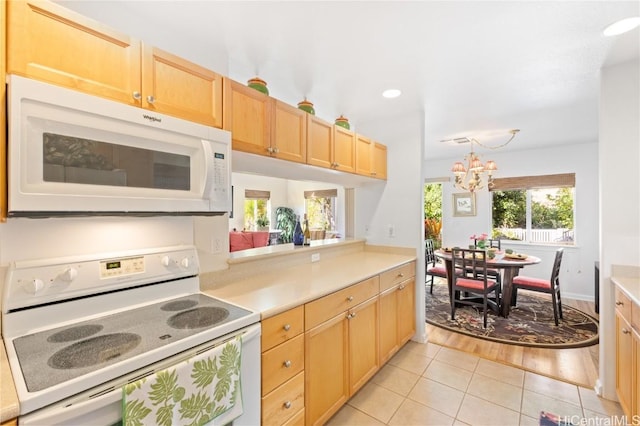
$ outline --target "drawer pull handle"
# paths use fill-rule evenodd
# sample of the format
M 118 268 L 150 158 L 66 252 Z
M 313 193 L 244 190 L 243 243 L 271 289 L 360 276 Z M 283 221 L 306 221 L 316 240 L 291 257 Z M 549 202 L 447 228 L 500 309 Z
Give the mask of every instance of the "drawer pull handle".
M 405 287 L 405 285 L 400 285 L 398 288 L 398 290 L 403 290 Z
M 353 296 L 349 296 L 348 298 L 347 296 L 347 301 L 350 302 L 352 302 L 354 300 Z
M 290 409 L 292 405 L 290 401 L 286 401 L 283 405 L 285 409 Z
M 617 301 L 614 303 L 618 306 L 624 306 L 624 303 L 620 301 Z
M 623 335 L 624 334 L 629 334 L 630 332 L 628 329 L 624 328 L 622 330 Z
M 290 360 L 286 360 L 283 364 L 284 367 L 286 368 L 290 368 L 292 364 Z
M 283 327 L 283 328 L 285 331 L 289 331 L 291 327 L 290 324 L 285 324 Z
M 347 319 L 351 319 L 355 317 L 356 317 L 357 314 L 355 313 L 350 313 L 347 315 Z
M 400 278 L 404 277 L 404 274 L 403 273 L 400 273 L 396 276 Z

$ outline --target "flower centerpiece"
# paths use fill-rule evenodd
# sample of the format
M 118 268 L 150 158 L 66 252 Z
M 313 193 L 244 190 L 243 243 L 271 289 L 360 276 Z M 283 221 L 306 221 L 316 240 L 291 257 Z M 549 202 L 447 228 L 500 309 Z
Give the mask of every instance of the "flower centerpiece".
M 476 248 L 481 249 L 485 249 L 488 236 L 488 234 L 484 233 L 483 233 L 479 235 L 474 234 L 469 238 L 474 241 Z

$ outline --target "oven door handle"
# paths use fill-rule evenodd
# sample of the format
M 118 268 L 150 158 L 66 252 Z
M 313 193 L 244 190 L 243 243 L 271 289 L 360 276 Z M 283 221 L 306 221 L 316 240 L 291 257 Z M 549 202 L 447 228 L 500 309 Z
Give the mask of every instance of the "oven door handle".
M 37 425 L 90 424 L 98 424 L 107 425 L 116 423 L 120 421 L 122 416 L 122 388 L 115 388 L 110 391 L 102 395 L 80 402 L 64 406 L 64 405 L 34 412 L 26 415 L 19 418 L 20 425 Z

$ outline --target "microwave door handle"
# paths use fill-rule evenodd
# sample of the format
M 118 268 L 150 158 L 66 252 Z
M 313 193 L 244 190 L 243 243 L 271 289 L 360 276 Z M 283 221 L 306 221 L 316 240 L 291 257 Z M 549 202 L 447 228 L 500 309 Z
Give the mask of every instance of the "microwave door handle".
M 210 194 L 212 193 L 215 177 L 215 168 L 214 155 L 211 144 L 206 140 L 201 140 L 202 148 L 204 155 L 204 166 L 205 168 L 204 183 L 202 186 L 202 194 L 199 194 L 202 198 L 210 201 Z

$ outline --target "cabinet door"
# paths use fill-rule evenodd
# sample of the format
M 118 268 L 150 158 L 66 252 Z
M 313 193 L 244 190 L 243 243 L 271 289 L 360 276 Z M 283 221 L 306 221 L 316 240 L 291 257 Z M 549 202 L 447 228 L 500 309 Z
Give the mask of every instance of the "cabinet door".
M 398 287 L 397 293 L 398 301 L 398 315 L 397 319 L 398 331 L 398 343 L 400 347 L 415 334 L 415 278 L 401 283 Z
M 333 161 L 335 169 L 346 172 L 355 172 L 355 133 L 339 126 L 334 126 L 334 154 Z
M 53 3 L 38 1 L 12 1 L 7 3 L 8 32 L 7 39 L 8 47 L 7 68 L 8 72 L 40 80 L 129 104 L 139 106 L 141 100 L 134 98 L 134 92 L 141 92 L 141 66 L 140 41 L 117 32 L 95 21 Z
M 254 89 L 248 87 L 225 77 L 224 92 L 224 105 L 223 128 L 232 132 L 232 149 L 262 155 L 269 155 L 270 145 L 272 98 Z
M 306 163 L 306 156 L 307 144 L 306 140 L 307 132 L 307 117 L 308 113 L 278 100 L 274 100 L 273 133 L 271 148 L 272 148 L 272 156 L 285 160 L 302 163 Z
M 349 374 L 350 396 L 354 395 L 378 370 L 379 363 L 378 340 L 378 315 L 379 306 L 378 297 L 375 297 L 351 310 L 349 320 Z
M 630 415 L 632 406 L 632 388 L 633 384 L 632 379 L 632 357 L 633 345 L 631 328 L 628 322 L 618 313 L 616 313 L 616 389 L 620 404 L 625 413 Z
M 306 425 L 324 424 L 349 398 L 348 371 L 348 321 L 343 313 L 321 324 L 305 333 L 305 401 Z
M 373 168 L 372 161 L 372 156 L 373 142 L 366 137 L 358 134 L 356 134 L 356 173 L 362 175 L 367 176 L 371 176 Z
M 142 107 L 191 121 L 222 128 L 222 76 L 212 71 L 152 46 L 144 44 L 143 49 L 142 76 Z
M 333 125 L 307 113 L 307 164 L 328 168 L 333 168 L 333 152 L 334 146 L 333 137 L 334 139 Z
M 632 411 L 632 416 L 640 416 L 640 348 L 640 335 L 635 330 L 633 333 L 633 356 L 632 360 L 633 366 L 633 393 L 634 397 Z M 634 304 L 634 310 L 636 307 Z
M 380 179 L 387 180 L 387 148 L 385 145 L 375 142 L 373 146 L 373 177 Z
M 396 353 L 399 348 L 398 327 L 397 319 L 398 315 L 398 285 L 387 290 L 380 294 L 379 303 L 379 307 L 380 311 L 379 316 L 379 357 L 381 366 L 387 361 Z

